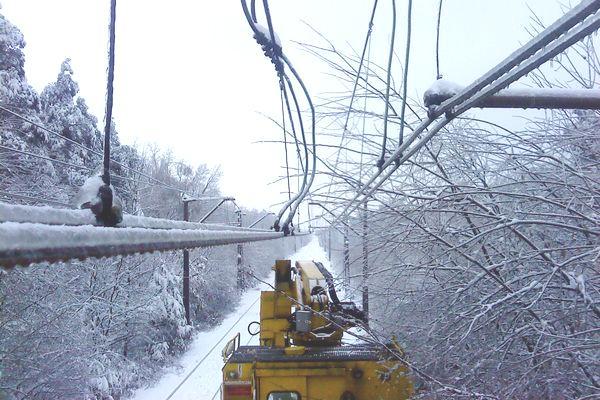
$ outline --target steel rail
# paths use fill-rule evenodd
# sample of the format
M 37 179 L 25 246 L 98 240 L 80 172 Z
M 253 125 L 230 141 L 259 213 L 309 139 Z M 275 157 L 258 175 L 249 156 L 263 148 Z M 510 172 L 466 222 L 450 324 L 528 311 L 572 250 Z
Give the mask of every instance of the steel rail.
M 8 222 L 29 223 L 51 225 L 82 226 L 80 225 L 98 225 L 94 215 L 89 209 L 58 209 L 47 206 L 16 205 L 0 202 L 0 222 Z M 193 230 L 212 231 L 222 231 L 269 232 L 268 230 L 264 230 L 231 226 L 227 225 L 200 223 L 136 216 L 127 214 L 123 216 L 123 221 L 116 227 L 126 228 L 167 229 Z
M 62 226 L 26 223 L 5 222 L 0 224 L 0 266 L 8 269 L 18 266 L 27 266 L 33 263 L 66 261 L 76 259 L 98 258 L 186 249 L 199 248 L 277 239 L 284 236 L 282 232 L 209 231 L 205 230 L 125 228 L 86 226 Z

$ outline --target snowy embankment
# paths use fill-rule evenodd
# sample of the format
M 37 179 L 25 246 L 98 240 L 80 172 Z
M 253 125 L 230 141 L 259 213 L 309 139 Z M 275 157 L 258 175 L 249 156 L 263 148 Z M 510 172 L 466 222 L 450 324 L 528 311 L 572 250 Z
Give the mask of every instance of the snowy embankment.
M 241 336 L 241 345 L 258 344 L 258 336 L 251 337 L 246 329 L 249 323 L 259 320 L 260 302 L 260 291 L 269 289 L 267 285 L 263 284 L 243 294 L 240 304 L 237 309 L 223 321 L 221 325 L 209 331 L 197 333 L 188 351 L 179 359 L 177 367 L 167 372 L 160 380 L 150 387 L 137 390 L 131 400 L 165 400 L 189 374 L 189 377 L 170 398 L 174 400 L 211 399 L 219 389 L 221 381 L 221 370 L 223 363 L 221 356 L 221 351 L 227 341 L 233 337 L 239 332 Z M 326 268 L 330 269 L 330 263 L 325 252 L 320 246 L 317 238 L 313 237 L 308 244 L 289 257 L 294 262 L 298 260 L 313 260 L 322 262 Z M 266 279 L 271 283 L 272 277 Z

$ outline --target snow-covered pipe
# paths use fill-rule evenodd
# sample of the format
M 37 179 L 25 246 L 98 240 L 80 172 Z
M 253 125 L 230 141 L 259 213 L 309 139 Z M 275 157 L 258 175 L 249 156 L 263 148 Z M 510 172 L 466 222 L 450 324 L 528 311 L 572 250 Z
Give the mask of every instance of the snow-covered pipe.
M 600 109 L 600 89 L 574 89 L 552 88 L 523 88 L 513 89 L 509 88 L 502 90 L 475 103 L 474 107 L 485 108 L 521 108 L 525 109 L 529 108 L 546 109 L 591 109 L 596 110 Z M 424 104 L 428 107 L 433 107 L 438 106 L 451 98 L 464 89 L 459 85 L 443 79 L 439 79 L 424 93 Z
M 0 222 L 38 223 L 38 224 L 75 226 L 86 225 L 98 225 L 94 214 L 88 209 L 59 209 L 47 206 L 36 206 L 16 205 L 0 202 Z M 221 230 L 233 231 L 264 232 L 264 230 L 246 228 L 215 224 L 198 223 L 129 215 L 123 215 L 123 221 L 116 227 L 127 228 L 171 229 L 216 231 Z
M 89 225 L 77 226 L 51 225 L 34 223 L 0 222 L 0 267 L 9 268 L 19 265 L 26 266 L 32 263 L 65 261 L 75 259 L 99 258 L 150 252 L 176 250 L 269 240 L 283 237 L 283 233 L 277 232 L 212 231 L 206 230 L 174 229 L 118 228 L 93 226 Z

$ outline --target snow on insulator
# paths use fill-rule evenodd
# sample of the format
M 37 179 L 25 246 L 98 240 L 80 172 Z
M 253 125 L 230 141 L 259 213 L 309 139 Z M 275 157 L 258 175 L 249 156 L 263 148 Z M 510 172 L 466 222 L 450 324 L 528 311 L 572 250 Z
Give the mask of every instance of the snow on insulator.
M 96 174 L 86 179 L 75 198 L 74 204 L 77 208 L 84 209 L 89 209 L 96 211 L 101 202 L 99 195 L 100 188 L 104 185 L 103 180 L 98 171 Z M 122 212 L 122 203 L 120 199 L 116 194 L 114 187 L 110 184 L 110 189 L 113 195 L 112 202 L 113 209 L 120 215 Z
M 265 27 L 255 22 L 255 26 L 258 32 L 263 35 L 267 42 L 271 42 L 271 35 L 270 31 L 268 27 Z M 278 33 L 274 33 L 275 40 L 275 44 L 279 47 L 282 47 L 281 41 L 277 34 Z M 263 44 L 263 42 L 262 38 L 256 38 L 259 43 Z
M 440 105 L 444 101 L 452 97 L 462 90 L 463 87 L 453 82 L 443 79 L 438 79 L 425 91 L 424 96 L 424 103 L 426 107 L 434 105 Z
M 51 225 L 67 225 L 71 226 L 86 225 L 98 225 L 95 216 L 89 209 L 75 210 L 59 209 L 47 206 L 36 206 L 16 205 L 0 202 L 0 222 L 6 222 L 35 223 Z M 180 229 L 187 230 L 192 229 L 210 231 L 228 230 L 233 231 L 264 232 L 264 230 L 257 229 L 236 227 L 224 225 L 188 222 L 163 219 L 130 215 L 125 214 L 118 227 L 132 227 L 154 229 Z
M 26 223 L 5 222 L 0 224 L 0 267 L 9 268 L 19 265 L 25 266 L 32 263 L 64 261 L 74 259 L 97 258 L 150 252 L 214 246 L 275 239 L 283 237 L 283 233 L 275 232 L 216 231 L 200 230 L 127 228 L 98 227 L 89 225 L 79 226 L 67 226 Z
M 81 187 L 76 196 L 74 201 L 74 205 L 78 208 L 90 208 L 100 202 L 100 198 L 98 197 L 98 193 L 99 189 L 104 183 L 101 177 L 97 175 L 95 175 L 86 179 L 84 183 Z

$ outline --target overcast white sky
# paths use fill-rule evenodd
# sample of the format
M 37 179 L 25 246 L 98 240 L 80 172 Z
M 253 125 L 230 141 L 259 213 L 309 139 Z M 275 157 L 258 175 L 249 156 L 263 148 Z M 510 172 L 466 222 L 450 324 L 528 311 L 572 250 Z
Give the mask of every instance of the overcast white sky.
M 279 92 L 274 70 L 253 39 L 237 0 L 200 1 L 196 0 L 119 0 L 118 5 L 115 118 L 122 142 L 129 144 L 153 143 L 172 150 L 175 156 L 195 164 L 223 165 L 222 191 L 235 197 L 245 206 L 263 208 L 283 200 L 283 185 L 269 185 L 281 172 L 283 157 L 281 145 L 254 143 L 260 140 L 278 140 L 282 132 L 260 113 L 278 118 L 280 114 Z M 81 94 L 102 121 L 105 88 L 108 0 L 0 0 L 1 12 L 24 33 L 26 41 L 26 68 L 29 81 L 38 91 L 54 80 L 64 58 L 71 58 Z M 471 82 L 529 39 L 525 29 L 530 23 L 530 7 L 548 24 L 561 15 L 560 6 L 553 0 L 445 0 L 441 36 L 441 67 L 445 78 L 464 84 Z M 287 51 L 314 96 L 337 87 L 325 73 L 326 68 L 300 49 L 292 41 L 315 42 L 320 41 L 303 22 L 310 24 L 343 49 L 362 47 L 372 2 L 365 0 L 272 0 L 270 4 L 275 27 Z M 416 0 L 413 13 L 413 51 L 411 57 L 409 94 L 420 97 L 435 78 L 434 42 L 438 0 Z M 372 59 L 383 64 L 386 60 L 390 28 L 390 0 L 381 0 L 375 24 Z M 405 28 L 404 19 L 407 0 L 397 0 L 399 12 L 398 19 L 397 52 L 402 55 Z M 512 111 L 494 111 L 494 118 L 508 118 Z

